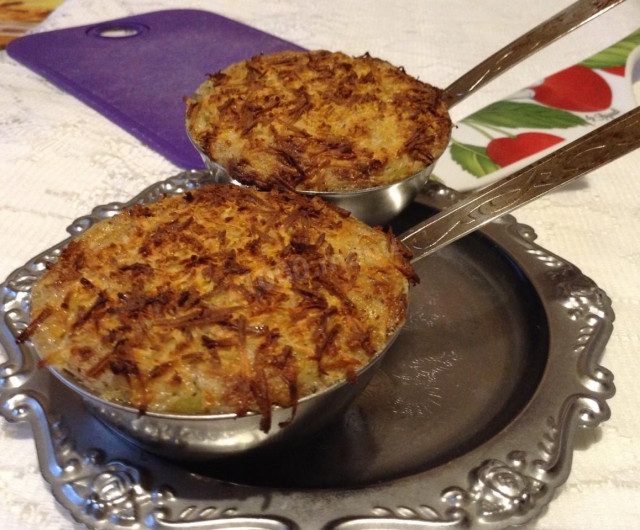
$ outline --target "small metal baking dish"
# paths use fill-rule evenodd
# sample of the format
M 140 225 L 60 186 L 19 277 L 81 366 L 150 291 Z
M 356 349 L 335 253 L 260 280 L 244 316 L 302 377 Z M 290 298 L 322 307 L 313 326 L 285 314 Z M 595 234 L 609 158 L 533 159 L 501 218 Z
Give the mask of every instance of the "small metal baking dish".
M 316 433 L 325 425 L 339 416 L 364 389 L 376 371 L 376 367 L 398 335 L 398 329 L 368 362 L 355 372 L 355 381 L 344 380 L 314 394 L 302 397 L 291 407 L 272 406 L 269 428 L 262 426 L 263 415 L 254 411 L 240 416 L 234 413 L 214 414 L 184 414 L 143 412 L 136 408 L 104 399 L 95 394 L 75 376 L 69 372 L 49 366 L 49 370 L 65 385 L 78 395 L 93 414 L 123 437 L 145 449 L 164 457 L 185 460 L 206 460 L 258 451 L 265 448 L 298 442 Z M 202 171 L 154 184 L 126 203 L 113 203 L 95 208 L 91 215 L 78 219 L 69 229 L 72 236 L 33 260 L 33 285 L 44 274 L 48 263 L 55 262 L 72 239 L 97 223 L 114 215 L 135 204 L 148 205 L 165 196 L 175 195 L 211 183 L 213 178 L 206 172 Z M 25 357 L 41 358 L 34 344 L 28 339 L 19 345 Z M 29 308 L 29 297 L 25 302 Z

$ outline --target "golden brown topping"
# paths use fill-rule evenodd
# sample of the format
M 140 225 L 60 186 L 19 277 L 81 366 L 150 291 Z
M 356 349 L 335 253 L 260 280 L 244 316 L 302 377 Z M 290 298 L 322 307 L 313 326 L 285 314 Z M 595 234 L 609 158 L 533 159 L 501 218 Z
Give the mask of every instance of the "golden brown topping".
M 136 207 L 95 225 L 71 242 L 33 288 L 31 325 L 20 335 L 21 342 L 31 337 L 48 365 L 65 368 L 104 398 L 150 411 L 183 413 L 262 412 L 264 429 L 269 426 L 271 405 L 295 406 L 298 399 L 343 380 L 352 380 L 358 368 L 367 363 L 405 321 L 408 281 L 414 274 L 396 239 L 348 216 L 319 199 L 309 200 L 294 193 L 257 191 L 234 186 L 212 185 L 141 208 Z
M 401 180 L 428 166 L 442 153 L 448 142 L 451 124 L 440 90 L 409 76 L 402 69 L 368 55 L 353 58 L 341 53 L 315 51 L 311 52 L 283 52 L 258 56 L 231 66 L 213 76 L 200 86 L 193 98 L 187 98 L 187 126 L 190 135 L 200 149 L 238 181 L 264 188 L 281 187 L 300 190 L 348 190 L 369 188 Z

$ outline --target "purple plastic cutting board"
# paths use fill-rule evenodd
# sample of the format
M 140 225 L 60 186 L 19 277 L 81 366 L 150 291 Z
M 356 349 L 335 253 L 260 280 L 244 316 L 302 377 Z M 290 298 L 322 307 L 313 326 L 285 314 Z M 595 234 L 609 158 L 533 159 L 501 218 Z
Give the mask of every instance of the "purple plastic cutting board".
M 302 49 L 294 44 L 210 12 L 194 10 L 166 10 L 79 27 L 35 34 L 13 41 L 6 47 L 9 55 L 91 106 L 182 168 L 203 168 L 203 163 L 187 137 L 184 124 L 185 105 L 182 98 L 192 94 L 209 73 L 213 73 L 233 63 L 260 53 Z

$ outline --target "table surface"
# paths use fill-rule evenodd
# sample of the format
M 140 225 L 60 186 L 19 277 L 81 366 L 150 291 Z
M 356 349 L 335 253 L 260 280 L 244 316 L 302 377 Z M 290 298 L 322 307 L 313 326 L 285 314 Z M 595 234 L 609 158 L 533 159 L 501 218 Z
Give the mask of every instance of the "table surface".
M 640 401 L 640 386 L 635 378 L 640 371 L 640 288 L 640 206 L 640 150 L 593 172 L 581 180 L 518 210 L 517 219 L 534 227 L 541 245 L 575 264 L 610 295 L 616 315 L 615 329 L 602 363 L 614 373 L 618 394 L 611 400 L 612 418 L 598 428 L 583 430 L 578 437 L 571 475 L 542 515 L 525 527 L 535 529 L 637 529 L 640 518 L 640 444 L 640 416 L 635 408 Z M 62 240 L 69 223 L 98 204 L 126 200 L 148 185 L 177 173 L 181 170 L 93 110 L 0 52 L 0 176 L 3 192 L 0 196 L 0 277 L 4 278 L 36 253 Z M 67 0 L 34 31 L 58 29 L 163 9 L 184 8 L 206 9 L 253 26 L 311 49 L 324 48 L 358 55 L 367 52 L 403 66 L 410 74 L 444 87 L 482 59 L 571 3 L 567 0 L 482 0 L 376 0 L 368 3 L 355 0 L 246 0 L 242 2 L 225 0 Z M 630 0 L 524 61 L 452 109 L 454 121 L 547 75 L 574 64 L 636 30 L 640 19 L 640 0 Z M 45 530 L 74 528 L 74 522 L 56 505 L 40 475 L 29 426 L 0 420 L 0 528 L 7 530 Z

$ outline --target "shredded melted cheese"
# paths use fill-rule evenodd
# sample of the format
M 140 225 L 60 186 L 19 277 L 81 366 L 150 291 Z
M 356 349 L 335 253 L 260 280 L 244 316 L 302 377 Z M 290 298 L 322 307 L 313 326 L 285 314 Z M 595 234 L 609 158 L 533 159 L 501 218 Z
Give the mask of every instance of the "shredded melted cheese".
M 46 363 L 73 374 L 97 394 L 109 400 L 150 411 L 180 413 L 261 412 L 267 429 L 272 405 L 294 406 L 301 397 L 314 394 L 337 382 L 354 379 L 356 371 L 379 353 L 406 318 L 408 282 L 416 277 L 399 243 L 390 235 L 361 223 L 346 212 L 317 199 L 310 200 L 294 193 L 264 192 L 228 185 L 210 185 L 182 195 L 165 198 L 150 206 L 137 206 L 97 224 L 69 243 L 59 258 L 39 280 L 32 291 L 32 322 L 19 339 L 32 339 Z
M 199 87 L 194 97 L 187 99 L 187 128 L 196 145 L 238 181 L 263 188 L 281 187 L 300 190 L 330 191 L 364 189 L 399 181 L 430 165 L 446 148 L 449 138 L 451 122 L 440 90 L 417 80 L 389 63 L 366 55 L 355 59 L 339 52 L 314 51 L 310 52 L 282 52 L 259 56 L 233 65 L 213 75 Z

